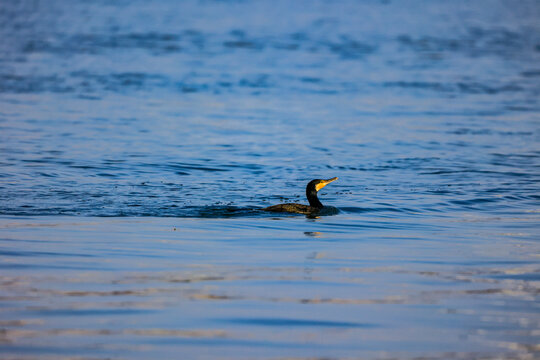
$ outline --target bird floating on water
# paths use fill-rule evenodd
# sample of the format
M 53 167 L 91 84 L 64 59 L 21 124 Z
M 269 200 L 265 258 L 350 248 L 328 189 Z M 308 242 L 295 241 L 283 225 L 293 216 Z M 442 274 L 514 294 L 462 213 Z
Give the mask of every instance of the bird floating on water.
M 332 214 L 337 213 L 337 209 L 330 206 L 324 206 L 319 200 L 317 196 L 318 191 L 330 183 L 338 179 L 338 176 L 327 180 L 316 179 L 309 182 L 306 188 L 306 195 L 310 205 L 306 205 L 295 203 L 288 203 L 275 205 L 261 209 L 265 211 L 294 213 L 310 215 L 317 215 L 325 213 Z

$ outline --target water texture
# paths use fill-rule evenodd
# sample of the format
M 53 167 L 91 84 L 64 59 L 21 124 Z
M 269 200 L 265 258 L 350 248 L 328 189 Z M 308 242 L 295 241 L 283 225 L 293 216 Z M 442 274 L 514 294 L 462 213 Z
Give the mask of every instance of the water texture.
M 0 1 L 0 358 L 137 358 L 286 359 L 338 358 L 531 359 L 540 356 L 539 333 L 540 113 L 540 7 L 538 1 L 181 1 Z M 314 218 L 261 212 L 261 208 L 283 202 L 305 202 L 305 186 L 310 179 L 340 177 L 320 192 L 321 202 L 339 208 L 338 215 Z

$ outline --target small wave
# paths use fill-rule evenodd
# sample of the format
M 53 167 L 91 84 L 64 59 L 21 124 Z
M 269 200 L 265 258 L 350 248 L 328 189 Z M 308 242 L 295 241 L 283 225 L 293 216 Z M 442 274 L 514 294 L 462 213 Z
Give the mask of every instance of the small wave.
M 498 198 L 492 197 L 494 198 L 476 198 L 464 200 L 451 200 L 450 203 L 458 205 L 473 205 L 489 203 L 500 201 L 500 199 Z
M 360 323 L 322 320 L 302 319 L 280 318 L 234 318 L 232 319 L 223 320 L 232 323 L 263 326 L 280 327 L 326 327 L 347 328 L 372 327 L 375 325 Z
M 418 211 L 412 209 L 406 208 L 402 208 L 389 206 L 387 207 L 339 207 L 342 211 L 350 213 L 378 213 L 382 212 L 397 213 L 417 213 Z
M 429 90 L 446 93 L 482 94 L 493 95 L 506 92 L 518 92 L 523 90 L 523 88 L 515 83 L 497 84 L 489 84 L 491 85 L 475 82 L 464 82 L 464 81 L 453 83 L 425 82 L 415 81 L 399 81 L 395 82 L 387 82 L 383 83 L 383 87 L 393 87 L 410 89 Z
M 474 57 L 494 55 L 498 55 L 504 57 L 509 57 L 520 53 L 525 49 L 531 48 L 531 44 L 532 38 L 503 28 L 499 28 L 489 29 L 477 27 L 472 27 L 464 34 L 456 38 L 433 36 L 424 36 L 416 38 L 408 35 L 399 36 L 397 39 L 402 45 L 410 48 L 420 53 L 438 52 L 461 53 Z
M 190 218 L 222 218 L 262 216 L 268 213 L 260 211 L 260 208 L 241 207 L 225 205 L 193 206 L 179 207 L 175 205 L 167 206 L 162 206 L 151 209 L 140 204 L 127 204 L 125 208 L 119 209 L 109 209 L 104 207 L 96 209 L 74 208 L 61 208 L 57 207 L 43 208 L 35 208 L 31 206 L 20 206 L 16 208 L 0 210 L 0 215 L 19 216 L 49 216 L 56 215 L 75 216 L 116 217 L 167 217 Z

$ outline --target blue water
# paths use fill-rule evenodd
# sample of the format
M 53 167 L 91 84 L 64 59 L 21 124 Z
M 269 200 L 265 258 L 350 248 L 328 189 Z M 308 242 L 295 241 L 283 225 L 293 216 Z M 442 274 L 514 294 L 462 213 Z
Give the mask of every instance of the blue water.
M 172 358 L 253 359 L 363 358 L 368 359 L 427 357 L 437 359 L 487 358 L 530 359 L 538 355 L 540 252 L 540 4 L 536 1 L 292 1 L 200 1 L 46 1 L 0 1 L 0 354 L 4 357 Z M 261 208 L 283 202 L 305 202 L 305 186 L 312 178 L 340 178 L 320 191 L 321 202 L 339 208 L 339 214 L 315 218 L 260 212 Z

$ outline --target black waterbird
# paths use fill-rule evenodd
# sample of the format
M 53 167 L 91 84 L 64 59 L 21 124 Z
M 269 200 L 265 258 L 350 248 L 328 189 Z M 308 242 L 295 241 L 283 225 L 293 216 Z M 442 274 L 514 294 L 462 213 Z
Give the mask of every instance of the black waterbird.
M 306 195 L 310 205 L 306 205 L 295 203 L 287 203 L 270 206 L 262 209 L 263 211 L 280 212 L 294 213 L 310 215 L 315 215 L 327 213 L 336 213 L 337 209 L 333 207 L 325 206 L 320 202 L 317 196 L 318 191 L 330 183 L 338 179 L 338 176 L 327 180 L 316 179 L 309 182 L 306 188 Z

